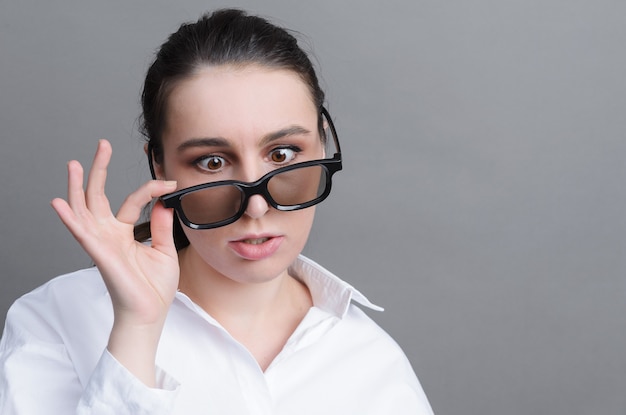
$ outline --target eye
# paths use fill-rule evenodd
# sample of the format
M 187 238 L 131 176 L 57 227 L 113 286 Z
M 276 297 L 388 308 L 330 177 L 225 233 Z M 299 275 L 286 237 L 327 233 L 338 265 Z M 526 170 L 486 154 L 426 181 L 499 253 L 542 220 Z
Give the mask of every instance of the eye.
M 196 160 L 195 164 L 201 169 L 207 171 L 214 172 L 219 170 L 224 167 L 225 163 L 225 159 L 221 157 L 217 156 L 206 156 Z
M 270 158 L 273 163 L 282 164 L 288 163 L 294 159 L 300 150 L 294 147 L 295 148 L 280 148 L 273 150 L 270 154 Z

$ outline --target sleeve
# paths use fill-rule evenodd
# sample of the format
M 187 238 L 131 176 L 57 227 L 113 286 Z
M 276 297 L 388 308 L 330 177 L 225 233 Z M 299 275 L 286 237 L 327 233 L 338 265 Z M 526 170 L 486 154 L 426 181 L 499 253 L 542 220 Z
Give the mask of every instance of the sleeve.
M 413 370 L 407 358 L 403 355 L 398 355 L 395 362 L 386 361 L 387 368 L 378 371 L 376 377 L 379 382 L 373 382 L 375 386 L 367 393 L 368 398 L 364 399 L 365 406 L 359 410 L 359 413 L 368 414 L 421 415 L 433 415 L 433 410 L 418 379 Z
M 149 388 L 137 379 L 120 364 L 105 350 L 86 385 L 82 384 L 64 344 L 42 341 L 29 332 L 20 328 L 19 316 L 9 312 L 0 345 L 0 414 L 28 415 L 44 413 L 61 414 L 93 414 L 139 415 L 146 414 L 163 415 L 172 413 L 179 387 L 176 381 L 158 369 L 158 388 Z
M 359 308 L 353 306 L 350 313 L 345 319 L 352 319 L 352 338 L 356 338 L 361 334 L 361 339 L 350 352 L 355 355 L 354 366 L 362 374 L 361 378 L 359 406 L 354 413 L 373 415 L 382 414 L 407 415 L 433 415 L 433 411 L 420 382 L 408 358 L 398 343 Z
M 179 386 L 175 380 L 157 367 L 157 388 L 149 388 L 135 377 L 106 350 L 105 350 L 92 376 L 83 393 L 78 406 L 77 414 L 82 415 L 92 414 L 129 415 L 146 415 L 159 414 L 168 415 L 173 413 L 174 405 Z

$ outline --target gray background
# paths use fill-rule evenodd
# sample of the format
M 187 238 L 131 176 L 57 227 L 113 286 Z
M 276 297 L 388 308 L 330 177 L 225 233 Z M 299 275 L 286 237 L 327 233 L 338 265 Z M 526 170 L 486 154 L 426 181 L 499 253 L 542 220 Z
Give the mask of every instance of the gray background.
M 370 314 L 397 339 L 410 358 L 438 415 L 531 414 L 623 414 L 626 410 L 626 191 L 623 184 L 626 171 L 626 2 L 616 0 L 436 1 L 248 1 L 233 3 L 299 31 L 315 55 L 345 152 L 345 170 L 337 176 L 333 196 L 322 206 L 306 253 L 361 289 L 373 301 L 387 307 L 384 314 Z M 116 208 L 125 196 L 148 177 L 136 124 L 141 81 L 154 50 L 181 22 L 196 19 L 201 12 L 227 3 L 206 1 L 0 1 L 0 202 L 1 262 L 0 318 L 15 298 L 56 275 L 89 265 L 89 261 L 48 205 L 52 197 L 65 195 L 65 161 L 75 158 L 89 165 L 99 137 L 113 142 L 114 158 L 107 189 Z

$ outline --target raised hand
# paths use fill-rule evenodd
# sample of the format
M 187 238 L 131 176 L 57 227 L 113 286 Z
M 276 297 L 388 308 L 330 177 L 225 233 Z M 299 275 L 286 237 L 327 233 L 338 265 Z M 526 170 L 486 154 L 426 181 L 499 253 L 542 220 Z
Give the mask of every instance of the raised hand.
M 176 182 L 151 180 L 127 197 L 116 215 L 112 213 L 110 205 L 105 193 L 107 170 L 112 151 L 110 143 L 105 140 L 100 140 L 85 190 L 83 190 L 83 167 L 76 161 L 68 162 L 68 201 L 56 197 L 51 203 L 64 224 L 83 248 L 91 257 L 101 273 L 112 300 L 114 312 L 114 323 L 109 342 L 108 349 L 119 361 L 149 385 L 154 383 L 154 358 L 159 337 L 170 305 L 178 287 L 179 272 L 178 259 L 172 236 L 173 213 L 158 203 L 154 206 L 151 217 L 152 242 L 150 246 L 135 241 L 133 233 L 134 224 L 139 218 L 143 207 L 154 198 L 175 190 Z

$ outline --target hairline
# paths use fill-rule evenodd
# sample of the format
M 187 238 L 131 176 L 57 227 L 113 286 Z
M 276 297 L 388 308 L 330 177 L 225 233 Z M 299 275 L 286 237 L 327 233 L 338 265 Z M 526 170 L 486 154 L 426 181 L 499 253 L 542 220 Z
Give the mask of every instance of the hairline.
M 269 62 L 260 62 L 256 60 L 247 60 L 249 61 L 216 63 L 202 62 L 196 63 L 190 72 L 165 80 L 160 86 L 157 95 L 157 102 L 161 102 L 162 106 L 159 109 L 159 116 L 162 120 L 161 127 L 157 133 L 159 137 L 155 142 L 161 142 L 162 147 L 163 133 L 166 128 L 168 105 L 171 94 L 178 84 L 199 74 L 204 70 L 211 68 L 222 68 L 226 69 L 231 68 L 236 71 L 244 71 L 248 69 L 256 67 L 262 69 L 279 71 L 281 70 L 290 72 L 294 74 L 302 81 L 309 93 L 309 97 L 318 114 L 319 119 L 321 116 L 321 110 L 316 101 L 315 92 L 307 80 L 305 75 L 288 65 L 282 65 Z

